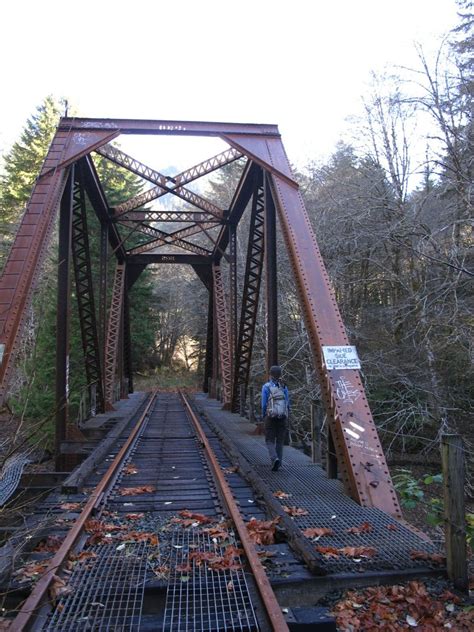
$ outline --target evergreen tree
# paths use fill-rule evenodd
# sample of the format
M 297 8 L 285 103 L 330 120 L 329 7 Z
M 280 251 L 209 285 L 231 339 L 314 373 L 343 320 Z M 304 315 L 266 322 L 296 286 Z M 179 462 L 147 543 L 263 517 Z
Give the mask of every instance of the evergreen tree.
M 22 342 L 22 349 L 19 360 L 19 373 L 13 388 L 14 395 L 12 403 L 14 410 L 28 419 L 38 420 L 54 415 L 55 395 L 56 304 L 57 278 L 57 234 L 54 233 L 49 256 L 42 271 L 40 284 L 35 293 L 31 317 Z M 49 95 L 42 103 L 26 124 L 19 141 L 15 143 L 5 157 L 5 172 L 0 181 L 0 229 L 2 248 L 0 252 L 0 265 L 6 256 L 17 229 L 17 225 L 30 194 L 55 132 L 60 115 L 59 102 Z M 140 369 L 147 365 L 146 357 L 153 357 L 155 345 L 156 319 L 153 305 L 143 307 L 153 293 L 151 275 L 144 273 L 135 284 L 131 295 L 132 349 L 139 349 Z M 142 188 L 141 180 L 136 176 L 100 157 L 95 155 L 96 167 L 110 205 L 114 205 L 137 194 Z M 82 390 L 86 385 L 80 328 L 74 286 L 72 282 L 70 345 L 70 385 L 71 419 L 74 420 L 74 411 Z M 89 237 L 93 276 L 98 274 L 99 261 L 100 226 L 92 208 L 88 204 Z M 53 437 L 53 425 L 42 427 L 47 436 Z M 110 264 L 109 269 L 112 278 L 114 273 L 114 266 Z M 109 289 L 113 286 L 110 278 Z M 123 238 L 129 230 L 125 229 Z
M 19 141 L 14 143 L 10 151 L 5 157 L 5 173 L 0 180 L 1 189 L 0 206 L 0 217 L 2 222 L 17 222 L 30 195 L 33 184 L 40 171 L 41 166 L 54 134 L 60 117 L 60 103 L 52 96 L 47 96 L 31 118 L 27 120 Z
M 31 193 L 32 186 L 38 174 L 59 120 L 60 114 L 60 104 L 53 96 L 48 96 L 28 120 L 20 136 L 20 140 L 14 143 L 11 149 L 4 158 L 4 172 L 0 177 L 0 273 L 3 267 L 20 218 Z

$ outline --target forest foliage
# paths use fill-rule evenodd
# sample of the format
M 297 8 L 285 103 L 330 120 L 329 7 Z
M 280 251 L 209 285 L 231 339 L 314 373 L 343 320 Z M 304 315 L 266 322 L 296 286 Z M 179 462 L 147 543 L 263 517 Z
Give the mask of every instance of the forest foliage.
M 472 226 L 473 170 L 472 73 L 473 42 L 471 2 L 459 0 L 459 24 L 433 60 L 418 47 L 418 67 L 372 78 L 372 88 L 363 97 L 364 115 L 351 123 L 350 136 L 341 141 L 328 161 L 315 160 L 296 172 L 322 254 L 330 275 L 351 343 L 356 345 L 362 359 L 364 384 L 387 450 L 427 451 L 436 447 L 440 432 L 455 430 L 463 433 L 469 450 L 474 450 L 471 428 L 474 396 L 473 297 L 474 256 Z M 207 313 L 207 291 L 191 270 L 171 266 L 145 272 L 134 286 L 130 300 L 135 371 L 150 374 L 165 366 L 202 373 Z M 56 261 L 53 246 L 28 325 L 15 391 L 22 413 L 35 418 L 47 415 L 54 406 L 54 394 L 55 279 Z M 19 141 L 6 153 L 0 184 L 0 269 L 3 264 L 23 210 L 60 115 L 60 102 L 48 96 L 26 125 Z M 293 399 L 292 439 L 308 443 L 310 402 L 320 395 L 283 239 L 279 235 L 279 355 Z M 140 182 L 105 161 L 96 162 L 110 200 L 122 200 L 139 191 Z M 260 305 L 251 379 L 259 386 L 264 378 L 265 334 L 264 301 Z M 72 390 L 77 397 L 84 385 L 77 314 L 73 316 L 71 347 Z M 238 174 L 237 162 L 212 178 L 207 196 L 227 201 Z M 245 214 L 238 231 L 239 288 L 242 284 L 248 226 Z M 92 247 L 96 266 L 98 242 L 93 240 Z M 418 128 L 428 129 L 423 138 Z M 97 221 L 90 212 L 92 228 Z

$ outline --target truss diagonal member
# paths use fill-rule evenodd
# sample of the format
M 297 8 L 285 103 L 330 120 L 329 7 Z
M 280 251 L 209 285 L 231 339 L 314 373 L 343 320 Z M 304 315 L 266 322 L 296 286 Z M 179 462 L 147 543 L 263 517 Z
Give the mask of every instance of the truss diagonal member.
M 196 224 L 185 228 L 179 229 L 169 234 L 174 238 L 182 238 L 196 234 L 200 232 L 205 232 L 206 236 L 214 243 L 214 239 L 208 235 L 206 231 L 215 227 L 218 225 L 216 222 L 208 222 L 206 223 Z
M 164 183 L 145 192 L 137 195 L 116 207 L 117 213 L 123 213 L 138 208 L 151 201 L 169 193 L 173 187 L 181 187 L 228 164 L 229 164 L 242 157 L 242 153 L 234 148 L 231 148 L 174 176 L 164 176 L 166 179 Z M 162 190 L 164 186 L 167 190 Z
M 80 181 L 75 184 L 73 198 L 72 234 L 72 248 L 75 282 L 85 366 L 86 377 L 88 386 L 96 385 L 98 412 L 104 412 L 104 402 L 103 383 L 94 296 L 86 210 L 84 190 Z
M 161 246 L 172 245 L 194 253 L 208 256 L 212 254 L 209 250 L 186 240 L 177 238 L 171 238 L 169 234 L 161 231 L 157 231 L 160 235 L 160 236 L 151 241 L 131 249 L 127 251 L 127 255 L 131 255 L 140 254 Z
M 161 245 L 173 245 L 175 242 L 180 241 L 185 237 L 194 235 L 205 231 L 206 229 L 215 227 L 216 223 L 210 222 L 203 225 L 195 225 L 178 230 L 172 233 L 166 233 L 148 225 L 144 224 L 138 230 L 139 232 L 153 236 L 154 239 L 136 247 L 141 249 L 140 252 L 145 252 Z M 203 252 L 200 254 L 209 254 L 211 253 L 204 248 L 200 247 Z M 128 254 L 136 254 L 135 248 L 128 250 Z M 212 240 L 206 231 L 206 236 Z M 190 244 L 191 246 L 195 246 L 194 244 Z M 190 242 L 184 242 L 188 244 Z
M 373 418 L 369 408 L 360 374 L 357 369 L 328 369 L 323 358 L 323 346 L 348 346 L 348 339 L 330 282 L 300 192 L 283 178 L 271 175 L 272 193 L 275 201 L 298 291 L 305 324 L 316 369 L 319 375 L 326 410 L 344 486 L 348 494 L 361 505 L 376 507 L 398 517 L 402 516 Z M 285 169 L 291 174 L 288 162 Z
M 126 221 L 129 222 L 140 222 L 144 221 L 153 222 L 186 222 L 190 223 L 209 222 L 219 223 L 221 218 L 217 218 L 211 214 L 199 211 L 163 211 L 146 210 L 142 211 L 132 211 L 120 217 L 111 216 L 111 219 L 120 222 Z
M 0 278 L 0 357 L 0 405 L 4 401 L 15 362 L 16 355 L 22 338 L 21 333 L 26 322 L 34 288 L 38 280 L 54 226 L 57 210 L 67 179 L 67 169 L 57 168 L 64 156 L 69 138 L 67 132 L 57 132 L 52 142 L 44 163 L 41 176 L 36 182 Z
M 231 401 L 231 346 L 228 310 L 223 282 L 221 267 L 214 264 L 212 268 L 213 274 L 213 287 L 216 313 L 217 333 L 220 367 L 221 371 L 222 389 L 224 405 L 229 405 Z
M 109 144 L 101 147 L 95 151 L 116 164 L 149 181 L 158 186 L 162 191 L 161 196 L 170 193 L 211 214 L 217 217 L 222 217 L 223 210 L 201 196 L 191 191 L 180 185 L 175 184 L 171 178 L 154 170 Z M 118 205 L 115 210 L 120 213 L 127 212 L 127 209 L 121 211 Z M 143 192 L 143 196 L 146 196 L 147 192 Z M 146 202 L 141 202 L 140 206 L 144 204 Z
M 264 250 L 264 193 L 262 175 L 260 171 L 258 184 L 253 196 L 245 274 L 242 298 L 241 313 L 235 358 L 234 372 L 232 390 L 232 409 L 235 413 L 239 409 L 240 385 L 244 385 L 246 393 L 249 380 L 254 336 L 255 332 L 261 283 L 263 272 Z
M 109 313 L 105 355 L 105 396 L 106 404 L 109 408 L 113 406 L 113 395 L 119 347 L 120 329 L 122 318 L 122 314 L 124 297 L 125 275 L 125 264 L 118 264 L 115 271 L 115 275 L 112 293 L 111 305 Z

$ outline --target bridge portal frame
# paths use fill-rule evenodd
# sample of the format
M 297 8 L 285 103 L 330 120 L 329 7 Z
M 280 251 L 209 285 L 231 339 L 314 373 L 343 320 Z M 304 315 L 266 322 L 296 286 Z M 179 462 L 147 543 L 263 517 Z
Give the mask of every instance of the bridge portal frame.
M 98 357 L 96 370 L 101 373 L 105 396 L 104 406 L 110 405 L 110 366 L 115 364 L 121 377 L 126 364 L 130 373 L 126 296 L 127 290 L 149 263 L 186 263 L 191 265 L 209 290 L 209 317 L 213 313 L 213 322 L 208 324 L 208 343 L 206 355 L 206 382 L 215 380 L 219 366 L 225 405 L 236 407 L 240 383 L 247 387 L 252 349 L 251 338 L 245 361 L 239 356 L 233 366 L 237 341 L 237 331 L 244 323 L 229 322 L 230 316 L 236 313 L 235 299 L 229 312 L 219 272 L 221 260 L 225 258 L 231 269 L 231 288 L 235 283 L 235 257 L 226 253 L 240 219 L 252 197 L 260 196 L 264 217 L 264 234 L 261 247 L 266 269 L 267 368 L 278 360 L 276 274 L 276 218 L 283 234 L 295 281 L 342 480 L 348 494 L 362 505 L 378 507 L 400 517 L 399 506 L 359 372 L 353 369 L 330 370 L 325 363 L 322 347 L 345 345 L 349 342 L 335 298 L 298 185 L 293 175 L 276 125 L 150 120 L 62 118 L 28 204 L 0 281 L 0 344 L 4 354 L 0 367 L 0 402 L 5 399 L 32 293 L 39 276 L 59 206 L 70 209 L 70 170 L 76 164 L 81 167 L 81 185 L 101 223 L 100 318 L 105 318 L 107 247 L 115 254 L 118 270 L 123 270 L 124 282 L 114 284 L 105 348 Z M 150 232 L 146 211 L 127 213 L 127 202 L 121 205 L 120 216 L 109 206 L 91 157 L 94 150 L 162 188 L 168 187 L 198 210 L 181 214 L 180 219 L 192 224 L 186 228 L 186 235 L 207 232 L 211 221 L 221 228 L 211 254 L 128 253 L 118 227 L 118 221 L 133 225 L 132 232 Z M 194 173 L 201 170 L 201 175 L 216 170 L 216 163 L 227 164 L 241 155 L 246 164 L 229 209 L 223 209 L 180 186 L 179 175 L 174 179 L 160 174 L 108 145 L 121 134 L 138 134 L 221 137 L 233 150 L 229 156 L 211 159 L 207 167 L 195 166 Z M 62 383 L 58 393 L 58 436 L 68 437 L 67 402 L 67 385 Z M 156 234 L 156 238 L 178 247 L 184 232 L 178 231 L 179 236 Z M 250 331 L 255 325 L 256 312 L 244 314 Z M 105 323 L 99 319 L 98 330 L 104 346 Z M 251 281 L 247 274 L 243 293 L 249 292 Z M 67 317 L 63 313 L 62 327 L 67 335 Z M 70 247 L 62 243 L 63 252 L 70 253 Z

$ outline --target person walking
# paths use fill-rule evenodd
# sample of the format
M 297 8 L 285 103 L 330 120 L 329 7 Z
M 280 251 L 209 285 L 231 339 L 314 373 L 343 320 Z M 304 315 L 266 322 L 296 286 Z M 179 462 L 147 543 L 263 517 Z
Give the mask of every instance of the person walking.
M 281 466 L 283 457 L 283 447 L 288 427 L 288 417 L 290 405 L 288 389 L 286 385 L 281 378 L 282 371 L 280 366 L 272 366 L 270 370 L 270 378 L 268 382 L 263 385 L 261 398 L 262 408 L 262 417 L 265 422 L 265 441 L 270 457 L 273 471 L 277 471 Z

